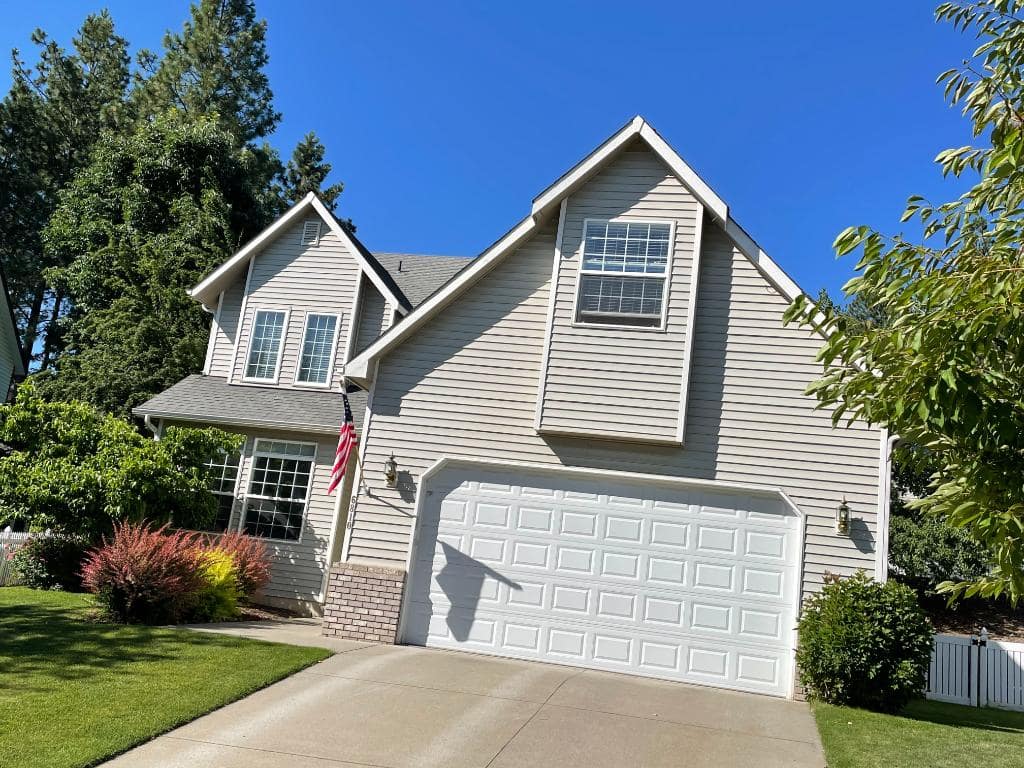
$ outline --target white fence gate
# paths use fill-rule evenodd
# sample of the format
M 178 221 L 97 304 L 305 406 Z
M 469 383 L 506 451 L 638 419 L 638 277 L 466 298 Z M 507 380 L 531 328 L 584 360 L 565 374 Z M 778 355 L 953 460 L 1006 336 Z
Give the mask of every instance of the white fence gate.
M 926 698 L 971 706 L 989 706 L 1005 709 L 1024 711 L 1024 644 L 989 640 L 984 628 L 979 636 L 935 635 L 926 693 Z
M 28 533 L 17 533 L 6 531 L 0 531 L 0 586 L 7 586 L 15 583 L 15 579 L 12 564 L 9 559 L 10 554 L 15 550 L 27 539 L 32 535 Z

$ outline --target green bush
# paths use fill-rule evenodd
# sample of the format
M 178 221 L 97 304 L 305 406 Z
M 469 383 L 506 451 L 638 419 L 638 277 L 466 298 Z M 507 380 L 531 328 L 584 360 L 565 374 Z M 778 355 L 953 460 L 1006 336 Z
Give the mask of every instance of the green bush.
M 973 581 L 987 574 L 991 570 L 990 557 L 982 545 L 977 542 L 962 528 L 954 528 L 935 516 L 925 515 L 917 519 L 910 516 L 894 516 L 890 520 L 889 562 L 892 576 L 916 590 L 923 599 L 935 603 L 947 601 L 937 591 L 938 585 L 946 581 L 960 582 Z
M 68 591 L 80 591 L 82 587 L 80 573 L 87 546 L 86 540 L 78 537 L 37 535 L 30 538 L 15 550 L 11 559 L 15 575 L 19 582 L 26 586 L 39 589 L 60 589 Z
M 241 593 L 237 569 L 231 553 L 215 549 L 198 552 L 197 556 L 202 582 L 196 594 L 194 606 L 190 612 L 190 619 L 196 621 L 215 622 L 236 618 L 239 613 L 239 600 Z
M 809 696 L 829 703 L 859 707 L 886 712 L 895 712 L 923 693 L 935 631 L 920 606 L 912 589 L 893 580 L 881 585 L 860 572 L 855 576 L 825 584 L 821 592 L 806 599 L 799 625 L 799 644 L 797 655 L 800 681 Z

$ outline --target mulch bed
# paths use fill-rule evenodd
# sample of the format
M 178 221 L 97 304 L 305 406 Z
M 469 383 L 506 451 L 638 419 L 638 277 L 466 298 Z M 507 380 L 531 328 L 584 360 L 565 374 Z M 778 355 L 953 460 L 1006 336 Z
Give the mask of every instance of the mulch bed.
M 281 608 L 253 605 L 242 605 L 238 621 L 274 621 L 284 619 L 295 618 L 301 615 L 296 612 Z
M 929 612 L 937 632 L 948 634 L 969 635 L 978 634 L 983 626 L 987 630 L 991 639 L 1015 642 L 1024 642 L 1024 607 L 1013 608 L 1005 603 L 967 603 L 954 610 L 936 609 Z

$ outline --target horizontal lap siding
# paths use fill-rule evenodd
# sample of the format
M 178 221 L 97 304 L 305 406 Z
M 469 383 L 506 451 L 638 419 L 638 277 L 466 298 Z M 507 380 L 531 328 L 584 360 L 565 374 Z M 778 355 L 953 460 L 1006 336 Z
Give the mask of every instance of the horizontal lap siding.
M 651 151 L 633 144 L 567 201 L 563 226 L 562 259 L 558 270 L 556 296 L 541 419 L 542 430 L 611 433 L 627 439 L 673 440 L 677 438 L 691 277 L 700 204 Z M 666 299 L 668 311 L 666 330 L 574 327 L 574 312 L 584 224 L 587 218 L 600 219 L 626 218 L 673 222 L 676 228 Z
M 362 272 L 359 264 L 337 237 L 322 223 L 319 243 L 315 246 L 301 244 L 301 236 L 304 222 L 298 222 L 283 233 L 255 257 L 249 282 L 249 293 L 242 321 L 233 381 L 240 382 L 244 377 L 253 320 L 258 309 L 291 309 L 282 348 L 282 358 L 278 386 L 303 388 L 295 383 L 307 313 L 341 314 L 340 329 L 337 335 L 333 383 L 340 381 L 340 369 L 353 319 L 353 309 L 357 283 Z
M 364 277 L 362 283 L 356 325 L 356 336 L 352 352 L 353 357 L 365 349 L 384 332 L 388 326 L 388 310 L 387 303 L 384 297 L 370 281 Z
M 662 474 L 782 487 L 806 515 L 805 589 L 817 589 L 826 570 L 847 573 L 861 567 L 873 572 L 880 432 L 859 425 L 834 431 L 828 412 L 815 410 L 815 401 L 802 393 L 820 369 L 813 360 L 822 340 L 800 328 L 781 324 L 787 303 L 728 240 L 719 227 L 707 219 L 704 228 L 685 448 L 537 435 L 533 423 L 554 248 L 555 222 L 549 222 L 532 240 L 509 257 L 382 360 L 373 397 L 372 422 L 367 436 L 363 477 L 372 493 L 359 495 L 349 550 L 351 559 L 404 566 L 413 522 L 416 485 L 423 471 L 445 455 Z M 845 495 L 855 519 L 851 538 L 835 535 L 833 510 Z M 383 463 L 392 452 L 411 481 L 391 490 L 383 482 Z M 627 405 L 615 398 L 608 406 L 616 411 Z
M 264 591 L 267 596 L 280 599 L 316 602 L 320 599 L 327 559 L 327 549 L 334 520 L 335 498 L 326 494 L 336 446 L 336 438 L 308 434 L 252 429 L 238 432 L 246 435 L 240 468 L 241 472 L 232 524 L 238 525 L 244 512 L 244 498 L 249 485 L 253 464 L 253 455 L 256 439 L 270 439 L 317 444 L 310 494 L 300 542 L 291 542 L 265 540 L 271 560 L 271 582 Z
M 210 375 L 225 378 L 230 377 L 245 286 L 244 272 L 224 293 L 215 330 L 213 354 L 211 360 Z

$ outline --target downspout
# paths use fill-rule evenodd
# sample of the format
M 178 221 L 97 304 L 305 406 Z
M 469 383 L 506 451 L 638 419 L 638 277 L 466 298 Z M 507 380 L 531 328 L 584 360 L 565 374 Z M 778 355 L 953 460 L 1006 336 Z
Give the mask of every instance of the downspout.
M 877 535 L 876 580 L 882 583 L 887 582 L 888 572 L 889 525 L 891 509 L 892 458 L 894 446 L 900 439 L 898 435 L 890 435 L 883 442 L 883 455 L 881 465 L 881 474 L 879 486 L 879 508 L 880 512 L 877 523 Z

